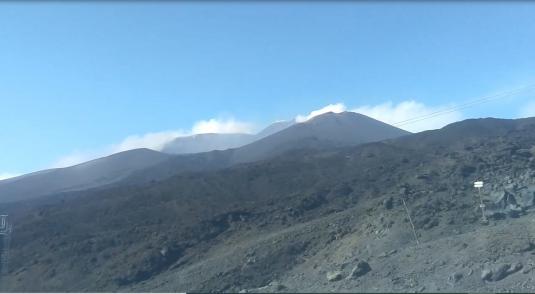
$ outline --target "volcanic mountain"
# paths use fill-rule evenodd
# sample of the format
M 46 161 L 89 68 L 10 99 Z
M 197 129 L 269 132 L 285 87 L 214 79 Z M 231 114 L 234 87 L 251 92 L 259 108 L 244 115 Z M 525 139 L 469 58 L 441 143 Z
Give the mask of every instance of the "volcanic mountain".
M 209 170 L 177 173 L 167 178 L 134 186 L 124 184 L 52 195 L 32 202 L 3 204 L 0 209 L 9 214 L 14 226 L 9 273 L 2 281 L 9 292 L 46 291 L 50 292 L 121 291 L 146 292 L 404 292 L 533 292 L 535 283 L 532 279 L 535 229 L 532 224 L 535 206 L 535 119 L 505 120 L 488 118 L 458 122 L 440 129 L 377 142 L 350 145 L 350 141 L 339 142 L 342 146 L 293 149 L 268 159 Z M 475 180 L 484 180 L 482 199 L 488 224 L 481 224 L 480 201 L 472 185 Z M 342 115 L 326 115 L 328 122 L 335 124 Z
M 126 151 L 71 167 L 42 171 L 6 181 L 0 181 L 0 203 L 26 199 L 62 192 L 87 189 L 107 185 L 138 185 L 153 181 L 158 181 L 183 172 L 212 170 L 229 167 L 237 164 L 269 159 L 290 150 L 301 149 L 321 149 L 353 145 L 399 137 L 410 133 L 360 114 L 345 112 L 343 113 L 326 113 L 303 123 L 277 122 L 253 137 L 260 139 L 244 146 L 228 150 L 175 155 L 144 149 Z M 172 146 L 181 146 L 180 152 L 199 150 L 199 142 L 205 139 L 212 144 L 218 140 L 228 142 L 235 139 L 239 141 L 245 138 L 252 139 L 240 134 L 232 135 L 226 137 L 216 136 L 216 141 L 212 140 L 213 134 L 206 134 L 187 139 L 191 144 L 175 140 Z M 215 145 L 205 147 L 215 148 Z

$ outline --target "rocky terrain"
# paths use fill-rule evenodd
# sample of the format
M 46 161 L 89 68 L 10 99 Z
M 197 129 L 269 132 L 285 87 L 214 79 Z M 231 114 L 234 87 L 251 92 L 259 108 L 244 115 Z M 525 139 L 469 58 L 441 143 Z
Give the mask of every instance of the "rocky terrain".
M 121 185 L 58 194 L 32 201 L 4 204 L 0 208 L 11 215 L 14 227 L 9 275 L 4 278 L 2 286 L 9 291 L 105 291 L 166 292 L 170 291 L 211 292 L 431 292 L 535 292 L 535 276 L 535 118 L 516 120 L 481 119 L 459 122 L 438 130 L 357 146 L 316 149 L 298 148 L 271 159 L 237 165 L 223 169 L 180 172 L 171 177 L 141 185 Z M 480 201 L 472 183 L 478 179 L 486 182 L 482 192 L 488 224 L 481 224 Z M 417 236 L 413 235 L 411 220 Z

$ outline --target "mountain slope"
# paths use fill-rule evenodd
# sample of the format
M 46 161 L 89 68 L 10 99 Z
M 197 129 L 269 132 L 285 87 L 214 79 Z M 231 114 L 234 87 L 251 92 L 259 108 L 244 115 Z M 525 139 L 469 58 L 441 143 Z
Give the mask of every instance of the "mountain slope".
M 162 152 L 174 154 L 183 154 L 207 152 L 215 150 L 224 150 L 243 146 L 255 140 L 255 136 L 248 134 L 217 134 L 201 134 L 190 136 L 177 138 L 166 144 L 162 150 Z
M 203 148 L 212 149 L 226 148 L 234 144 L 244 144 L 246 140 L 254 142 L 238 148 L 219 151 L 172 155 L 145 149 L 127 151 L 71 167 L 61 169 L 47 170 L 0 182 L 0 203 L 37 197 L 67 191 L 93 188 L 103 185 L 141 185 L 154 180 L 158 181 L 183 172 L 212 170 L 228 167 L 233 165 L 272 158 L 290 150 L 306 148 L 316 149 L 355 145 L 373 141 L 378 141 L 409 134 L 404 131 L 362 115 L 353 113 L 326 113 L 303 123 L 279 122 L 272 124 L 257 135 L 235 134 L 207 134 L 175 139 L 166 151 L 174 153 L 182 153 L 197 152 Z
M 319 148 L 348 146 L 394 138 L 410 134 L 409 132 L 394 127 L 361 114 L 350 112 L 344 112 L 340 113 L 327 113 L 316 117 L 308 121 L 296 124 L 272 135 L 238 149 L 234 153 L 231 160 L 236 163 L 243 162 L 249 162 L 269 158 L 277 155 L 289 150 L 303 148 Z
M 215 133 L 192 135 L 194 136 L 179 137 L 166 144 L 162 150 L 162 152 L 173 154 L 187 154 L 207 152 L 217 150 L 223 150 L 241 147 L 248 144 L 278 132 L 294 124 L 294 121 L 279 121 L 270 125 L 255 135 L 238 133 L 230 134 L 219 134 Z
M 65 191 L 86 189 L 116 182 L 128 176 L 134 171 L 146 168 L 167 160 L 170 156 L 166 154 L 147 149 L 136 149 L 115 154 L 70 167 L 47 170 L 29 174 L 19 177 L 0 182 L 0 202 L 6 202 L 29 199 L 45 195 L 57 193 Z
M 290 120 L 288 121 L 278 121 L 273 123 L 267 127 L 265 128 L 257 134 L 256 135 L 256 140 L 258 140 L 271 135 L 279 132 L 295 124 L 295 120 Z
M 166 161 L 147 169 L 138 171 L 126 180 L 129 184 L 142 183 L 154 180 L 158 181 L 183 172 L 193 171 L 197 172 L 220 169 L 240 164 L 270 159 L 291 150 L 302 149 L 322 149 L 336 147 L 358 145 L 364 143 L 389 139 L 406 135 L 410 133 L 360 114 L 346 112 L 342 113 L 326 113 L 302 123 L 278 122 L 267 128 L 259 134 L 265 135 L 276 132 L 250 144 L 238 148 L 221 151 L 216 151 L 187 155 L 178 155 Z M 274 132 L 279 129 L 283 130 Z
M 91 191 L 70 192 L 22 211 L 13 206 L 2 208 L 11 214 L 18 231 L 13 237 L 10 272 L 6 280 L 11 291 L 161 291 L 235 292 L 246 289 L 256 292 L 304 291 L 393 292 L 423 291 L 494 292 L 509 289 L 517 291 L 535 289 L 535 282 L 525 274 L 533 270 L 529 260 L 534 252 L 532 219 L 535 191 L 535 119 L 510 121 L 480 120 L 467 121 L 426 133 L 426 144 L 420 144 L 422 137 L 417 134 L 387 141 L 325 150 L 294 150 L 271 160 L 236 166 L 218 171 L 186 173 L 142 187 L 123 186 Z M 480 212 L 472 184 L 477 178 L 486 182 L 483 192 L 491 225 L 482 227 L 479 222 Z M 407 203 L 421 245 L 416 245 L 401 198 Z M 481 270 L 492 269 L 496 274 L 502 265 L 509 268 L 485 281 L 481 280 Z M 479 124 L 489 131 L 476 136 L 466 136 Z M 444 136 L 456 142 L 442 145 Z
M 229 165 L 226 154 L 217 152 L 204 154 L 199 156 L 190 153 L 195 153 L 236 147 L 241 146 L 285 128 L 292 124 L 291 122 L 278 122 L 269 126 L 257 135 L 241 134 L 204 134 L 176 139 L 164 147 L 164 153 L 146 149 L 139 149 L 122 152 L 74 166 L 65 168 L 40 171 L 10 179 L 0 181 L 0 203 L 28 199 L 71 190 L 87 189 L 115 183 L 117 184 L 140 171 L 150 169 L 146 172 L 141 172 L 139 176 L 133 178 L 130 183 L 138 181 L 142 184 L 147 177 L 151 179 L 161 179 L 182 171 L 192 171 L 201 169 L 212 168 Z M 175 156 L 166 153 L 184 154 L 179 156 Z M 163 164 L 158 169 L 158 164 Z
M 469 119 L 459 122 L 453 123 L 442 128 L 440 132 L 428 131 L 421 132 L 410 138 L 397 140 L 402 144 L 408 144 L 412 147 L 426 147 L 431 145 L 436 146 L 454 145 L 460 142 L 472 141 L 476 141 L 489 136 L 493 137 L 506 135 L 512 132 L 528 128 L 533 124 L 533 118 L 515 119 L 517 120 L 490 118 L 482 118 L 478 119 Z

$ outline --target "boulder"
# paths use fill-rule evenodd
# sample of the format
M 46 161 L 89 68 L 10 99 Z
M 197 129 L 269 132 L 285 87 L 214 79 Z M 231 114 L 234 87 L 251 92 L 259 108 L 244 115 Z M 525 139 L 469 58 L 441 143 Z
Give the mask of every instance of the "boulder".
M 481 274 L 481 278 L 484 282 L 485 281 L 491 280 L 493 273 L 491 269 L 485 268 L 487 269 L 483 269 Z
M 523 267 L 522 263 L 517 263 L 513 265 L 512 265 L 508 263 L 504 263 L 499 265 L 493 270 L 493 273 L 491 279 L 493 281 L 498 281 L 503 279 L 509 275 L 518 271 L 522 269 Z
M 495 271 L 492 275 L 491 281 L 497 281 L 501 280 L 507 276 L 511 266 L 510 264 L 500 264 L 495 270 Z
M 389 210 L 393 208 L 393 197 L 390 197 L 388 198 L 383 201 L 383 205 L 385 209 Z
M 454 282 L 455 283 L 462 279 L 463 278 L 463 274 L 459 272 L 455 272 L 450 276 L 450 280 Z
M 510 274 L 518 271 L 522 269 L 523 268 L 523 264 L 519 262 L 518 262 L 513 266 L 512 266 L 509 272 Z
M 516 218 L 520 216 L 523 212 L 523 210 L 520 206 L 516 205 L 509 204 L 507 208 L 507 215 L 512 218 Z
M 239 293 L 261 293 L 280 292 L 286 290 L 287 288 L 286 286 L 278 282 L 274 281 L 271 282 L 265 286 L 257 288 L 251 289 L 243 289 L 238 292 Z
M 516 206 L 517 202 L 515 196 L 510 192 L 506 190 L 502 190 L 500 191 L 492 192 L 489 196 L 491 203 L 488 208 L 495 209 L 505 209 L 511 204 Z
M 355 278 L 362 276 L 371 271 L 371 267 L 370 266 L 367 262 L 363 261 L 359 261 L 356 266 L 352 269 L 350 276 L 350 277 Z
M 330 282 L 338 281 L 342 279 L 343 276 L 341 271 L 331 271 L 333 272 L 328 272 L 326 275 L 327 280 Z
M 521 187 L 516 193 L 518 197 L 518 204 L 525 208 L 529 208 L 534 206 L 535 204 L 535 184 L 532 184 Z

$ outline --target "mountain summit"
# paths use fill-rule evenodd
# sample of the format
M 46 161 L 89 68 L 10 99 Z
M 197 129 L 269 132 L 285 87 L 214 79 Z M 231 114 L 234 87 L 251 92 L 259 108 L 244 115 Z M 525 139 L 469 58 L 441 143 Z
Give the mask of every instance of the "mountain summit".
M 267 158 L 293 149 L 308 148 L 313 148 L 340 147 L 390 139 L 410 134 L 410 133 L 382 122 L 361 114 L 352 112 L 345 112 L 337 113 L 329 112 L 324 114 L 317 116 L 307 121 L 293 125 L 279 132 L 245 146 L 237 149 L 233 157 L 235 162 L 248 162 Z

